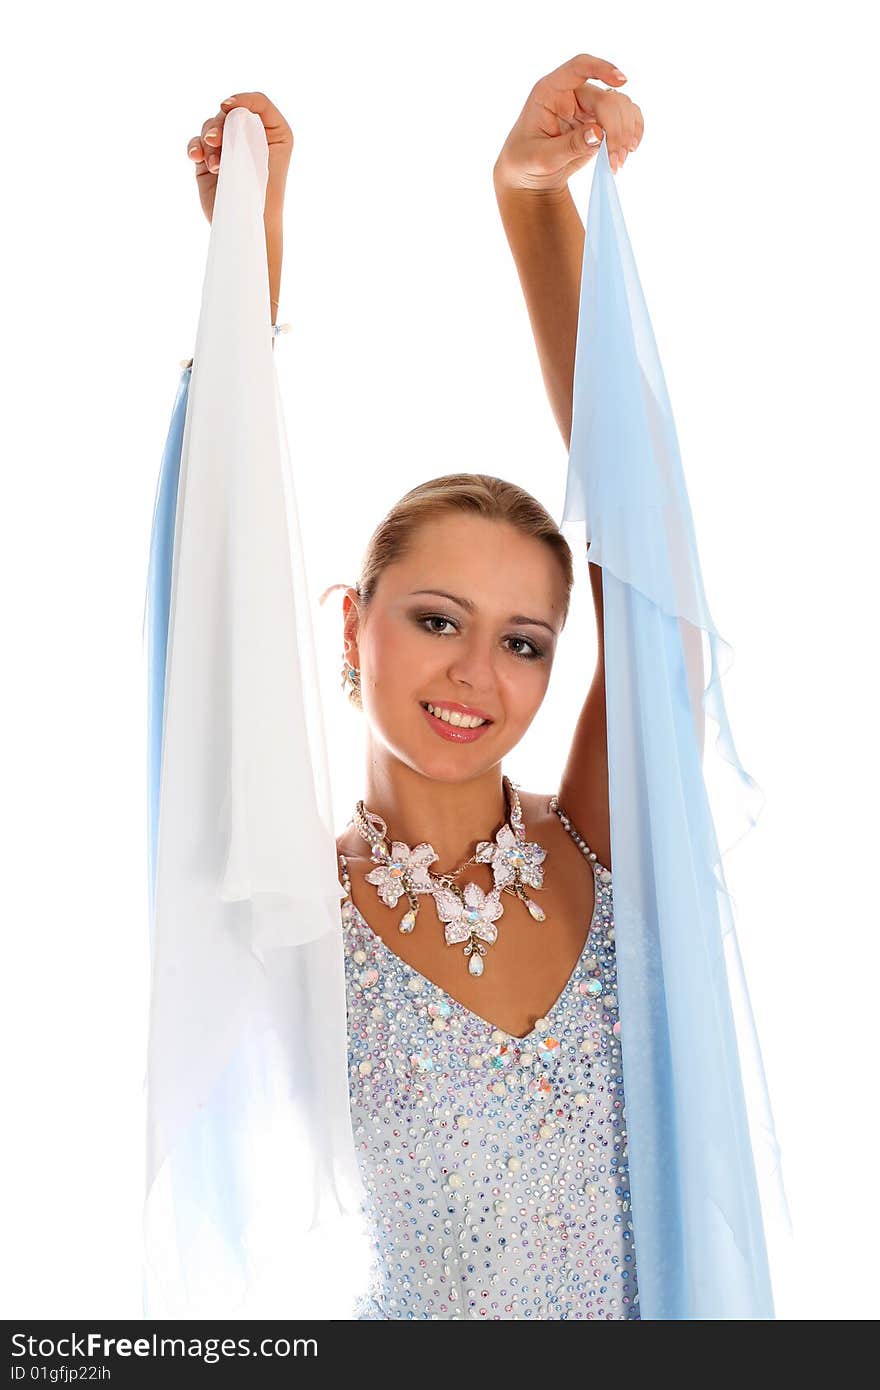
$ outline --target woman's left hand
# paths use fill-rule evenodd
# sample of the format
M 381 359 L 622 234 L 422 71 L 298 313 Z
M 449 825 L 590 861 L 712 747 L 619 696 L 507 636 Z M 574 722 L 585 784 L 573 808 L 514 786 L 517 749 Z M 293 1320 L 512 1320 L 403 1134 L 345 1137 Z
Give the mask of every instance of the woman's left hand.
M 641 109 L 618 89 L 627 79 L 613 64 L 588 54 L 579 54 L 542 78 L 535 84 L 497 159 L 494 171 L 496 187 L 556 192 L 565 188 L 571 175 L 595 157 L 605 133 L 611 170 L 617 172 L 630 152 L 638 147 L 645 129 Z M 600 87 L 590 84 L 592 77 L 614 86 Z

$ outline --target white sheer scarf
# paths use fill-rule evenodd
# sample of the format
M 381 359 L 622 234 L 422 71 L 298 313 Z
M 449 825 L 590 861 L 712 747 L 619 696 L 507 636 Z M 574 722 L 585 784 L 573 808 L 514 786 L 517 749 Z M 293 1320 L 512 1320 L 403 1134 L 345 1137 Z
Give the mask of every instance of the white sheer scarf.
M 268 169 L 266 135 L 257 115 L 238 108 L 228 115 L 182 439 L 171 564 L 162 719 L 152 732 L 160 740 L 149 1050 L 145 1308 L 150 1316 L 346 1316 L 368 1255 L 356 1215 L 362 1191 L 350 1126 L 339 880 L 307 583 L 302 569 L 299 519 L 273 359 L 263 212 Z M 152 575 L 150 632 L 161 626 L 161 583 Z

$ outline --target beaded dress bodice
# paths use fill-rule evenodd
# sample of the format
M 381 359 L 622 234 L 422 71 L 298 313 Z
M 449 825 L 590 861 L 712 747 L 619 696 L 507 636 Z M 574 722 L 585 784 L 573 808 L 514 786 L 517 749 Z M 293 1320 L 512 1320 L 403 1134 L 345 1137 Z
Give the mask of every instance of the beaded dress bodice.
M 595 904 L 589 932 L 575 968 L 555 1004 L 523 1039 L 496 1028 L 409 966 L 372 930 L 352 901 L 345 855 L 340 855 L 348 1031 L 350 1109 L 373 1243 L 374 1271 L 354 1315 L 357 1319 L 639 1319 L 627 1157 L 620 1026 L 617 1002 L 611 871 L 594 861 Z

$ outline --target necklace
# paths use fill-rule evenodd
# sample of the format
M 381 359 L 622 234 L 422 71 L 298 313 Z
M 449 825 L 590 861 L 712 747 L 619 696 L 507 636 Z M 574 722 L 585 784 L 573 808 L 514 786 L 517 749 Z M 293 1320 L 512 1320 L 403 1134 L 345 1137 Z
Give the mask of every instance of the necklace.
M 526 892 L 524 887 L 542 888 L 545 850 L 535 842 L 528 843 L 517 786 L 505 775 L 502 779 L 509 816 L 492 841 L 479 841 L 473 854 L 453 872 L 433 875 L 428 866 L 439 859 L 432 845 L 424 841 L 412 848 L 400 841 L 387 842 L 387 823 L 358 800 L 351 823 L 371 846 L 371 858 L 377 866 L 366 875 L 366 881 L 376 886 L 381 900 L 392 909 L 404 895 L 409 908 L 399 923 L 399 930 L 405 934 L 413 931 L 419 912 L 419 895 L 431 894 L 444 927 L 446 944 L 462 944 L 470 975 L 482 976 L 487 945 L 498 940 L 497 920 L 504 912 L 500 894 L 508 892 L 518 896 L 536 922 L 544 922 L 546 913 Z M 490 863 L 495 884 L 487 894 L 473 881 L 460 888 L 454 881 L 471 863 Z

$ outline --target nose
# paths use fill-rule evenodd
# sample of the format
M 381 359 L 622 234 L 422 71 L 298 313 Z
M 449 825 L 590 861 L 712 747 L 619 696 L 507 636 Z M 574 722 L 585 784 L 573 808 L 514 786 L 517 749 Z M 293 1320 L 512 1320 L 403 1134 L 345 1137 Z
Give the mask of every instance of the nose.
M 448 674 L 451 681 L 466 686 L 472 695 L 488 693 L 495 688 L 494 652 L 491 645 L 480 639 L 473 639 L 461 642 L 448 666 Z

